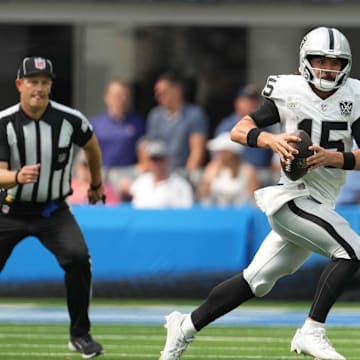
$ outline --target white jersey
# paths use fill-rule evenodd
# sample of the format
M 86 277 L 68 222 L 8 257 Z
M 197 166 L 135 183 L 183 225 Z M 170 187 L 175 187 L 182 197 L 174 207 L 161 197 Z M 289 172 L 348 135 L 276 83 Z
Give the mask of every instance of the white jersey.
M 298 129 L 303 129 L 310 135 L 313 143 L 330 150 L 339 151 L 351 151 L 353 145 L 352 124 L 360 118 L 360 81 L 349 78 L 346 83 L 327 99 L 322 99 L 314 93 L 306 80 L 301 75 L 280 75 L 269 77 L 262 93 L 264 97 L 273 101 L 278 109 L 280 121 L 281 132 L 292 132 Z M 255 195 L 259 206 L 269 215 L 278 209 L 286 202 L 299 196 L 310 195 L 321 202 L 333 207 L 337 196 L 346 179 L 346 171 L 336 168 L 321 167 L 309 172 L 302 178 L 293 183 L 283 172 L 279 181 L 285 186 L 272 187 L 259 190 Z M 268 191 L 272 191 L 271 195 Z

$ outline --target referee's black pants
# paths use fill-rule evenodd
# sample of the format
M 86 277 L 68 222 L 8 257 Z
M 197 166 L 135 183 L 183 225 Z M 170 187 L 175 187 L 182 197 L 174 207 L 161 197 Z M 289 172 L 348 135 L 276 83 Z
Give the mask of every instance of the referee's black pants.
M 13 215 L 0 213 L 0 272 L 4 267 L 6 262 L 15 246 L 27 236 L 36 236 L 41 242 L 56 258 L 58 262 L 65 272 L 65 279 L 67 303 L 70 319 L 70 335 L 75 336 L 84 335 L 90 331 L 90 322 L 88 313 L 91 291 L 91 269 L 89 252 L 81 231 L 76 221 L 68 207 L 57 209 L 50 217 L 44 217 L 41 215 Z

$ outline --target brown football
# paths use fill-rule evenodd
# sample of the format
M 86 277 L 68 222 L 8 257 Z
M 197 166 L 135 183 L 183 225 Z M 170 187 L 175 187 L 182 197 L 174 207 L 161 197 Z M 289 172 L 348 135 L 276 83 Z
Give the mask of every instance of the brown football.
M 306 158 L 307 158 L 313 154 L 313 152 L 307 148 L 312 145 L 311 137 L 303 130 L 298 130 L 292 133 L 302 139 L 300 142 L 288 142 L 291 146 L 298 150 L 298 154 L 294 155 L 294 160 L 288 159 L 285 163 L 281 163 L 283 170 L 285 174 L 290 180 L 295 181 L 299 179 L 305 175 L 308 171 L 308 167 L 305 162 Z

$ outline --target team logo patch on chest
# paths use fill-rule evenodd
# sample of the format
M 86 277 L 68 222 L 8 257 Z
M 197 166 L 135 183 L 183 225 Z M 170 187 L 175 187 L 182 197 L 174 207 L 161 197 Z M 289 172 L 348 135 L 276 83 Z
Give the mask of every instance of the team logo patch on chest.
M 295 96 L 288 96 L 286 100 L 286 102 L 287 108 L 288 108 L 292 110 L 294 109 L 298 109 L 300 107 L 299 98 Z
M 341 115 L 350 115 L 352 111 L 353 105 L 352 101 L 341 101 L 339 104 Z
M 60 153 L 62 154 L 58 154 L 58 163 L 62 164 L 66 162 L 67 158 L 67 154 L 65 153 Z

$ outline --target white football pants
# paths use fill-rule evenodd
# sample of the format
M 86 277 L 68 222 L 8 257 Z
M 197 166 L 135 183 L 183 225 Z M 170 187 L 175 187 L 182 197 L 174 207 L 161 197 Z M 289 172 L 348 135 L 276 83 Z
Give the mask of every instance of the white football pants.
M 284 205 L 268 219 L 273 229 L 265 239 L 250 264 L 243 272 L 244 277 L 250 286 L 255 296 L 260 297 L 266 295 L 273 287 L 278 279 L 295 272 L 313 252 L 332 258 L 353 259 L 360 259 L 360 238 L 351 228 L 348 222 L 332 209 L 325 205 L 319 203 L 310 197 L 301 197 L 291 201 Z

